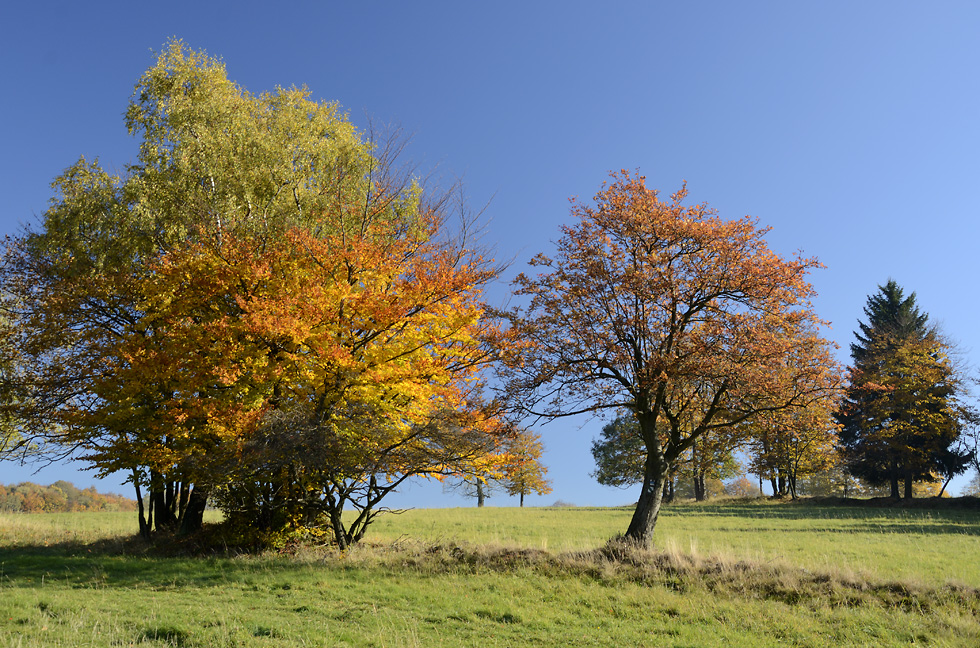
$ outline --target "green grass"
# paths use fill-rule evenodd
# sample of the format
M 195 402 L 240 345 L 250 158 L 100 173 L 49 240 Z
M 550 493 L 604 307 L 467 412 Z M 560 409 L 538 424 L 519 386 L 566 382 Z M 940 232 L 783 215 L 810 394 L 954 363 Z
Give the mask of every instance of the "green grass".
M 658 550 L 765 563 L 778 562 L 815 571 L 837 571 L 861 577 L 913 580 L 939 585 L 951 582 L 980 587 L 980 561 L 967 558 L 980 556 L 980 511 L 885 508 L 858 508 L 759 502 L 726 502 L 672 506 L 662 510 L 655 540 Z M 369 541 L 391 541 L 403 536 L 434 542 L 490 543 L 559 552 L 589 549 L 603 545 L 612 535 L 626 530 L 633 510 L 626 508 L 487 508 L 416 510 L 380 519 L 372 529 Z
M 871 509 L 743 503 L 674 506 L 663 513 L 654 552 L 595 551 L 612 535 L 625 529 L 631 511 L 620 509 L 456 509 L 411 511 L 379 520 L 365 545 L 342 555 L 328 548 L 299 548 L 288 554 L 166 558 L 118 535 L 134 531 L 134 514 L 0 515 L 0 646 L 703 646 L 980 645 L 980 571 L 980 512 Z

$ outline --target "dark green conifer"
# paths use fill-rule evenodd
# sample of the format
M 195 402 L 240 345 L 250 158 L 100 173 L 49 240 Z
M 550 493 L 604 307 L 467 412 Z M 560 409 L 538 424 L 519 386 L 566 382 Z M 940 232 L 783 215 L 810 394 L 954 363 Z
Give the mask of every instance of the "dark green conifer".
M 849 473 L 874 485 L 890 485 L 892 497 L 899 498 L 899 484 L 904 483 L 904 497 L 912 498 L 912 484 L 958 473 L 965 467 L 965 457 L 951 448 L 961 431 L 961 414 L 956 402 L 961 389 L 956 370 L 948 356 L 949 346 L 928 323 L 928 314 L 920 312 L 913 293 L 905 297 L 902 288 L 890 279 L 876 294 L 869 296 L 864 312 L 869 322 L 860 322 L 855 335 L 857 342 L 851 345 L 850 381 L 836 417 L 841 426 L 840 438 Z

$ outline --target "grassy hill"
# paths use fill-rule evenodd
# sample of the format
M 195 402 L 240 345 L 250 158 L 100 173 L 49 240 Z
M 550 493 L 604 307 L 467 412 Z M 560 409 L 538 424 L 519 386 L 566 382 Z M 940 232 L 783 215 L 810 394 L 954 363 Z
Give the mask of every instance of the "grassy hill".
M 131 513 L 0 515 L 0 646 L 705 646 L 980 645 L 980 512 L 968 509 L 919 509 L 729 502 L 667 507 L 663 513 L 654 552 L 637 552 L 603 548 L 608 538 L 624 529 L 631 511 L 617 508 L 508 508 L 417 510 L 381 519 L 366 543 L 343 555 L 327 547 L 292 547 L 282 552 L 248 556 L 168 557 L 132 538 L 136 521 Z

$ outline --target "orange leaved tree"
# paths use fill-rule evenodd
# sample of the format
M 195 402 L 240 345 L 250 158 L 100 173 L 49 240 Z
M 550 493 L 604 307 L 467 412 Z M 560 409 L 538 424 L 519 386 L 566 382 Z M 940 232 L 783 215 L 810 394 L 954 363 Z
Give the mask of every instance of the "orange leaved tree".
M 482 340 L 493 330 L 484 317 L 479 288 L 497 274 L 490 262 L 439 237 L 443 222 L 436 212 L 421 213 L 409 227 L 381 219 L 354 230 L 318 235 L 294 229 L 278 240 L 225 238 L 167 254 L 158 266 L 145 291 L 158 297 L 154 309 L 161 332 L 160 360 L 147 357 L 145 369 L 180 358 L 176 371 L 183 386 L 165 406 L 181 420 L 198 420 L 197 441 L 205 437 L 214 451 L 196 460 L 196 467 L 213 476 L 221 504 L 233 521 L 267 530 L 319 524 L 322 515 L 342 548 L 360 539 L 385 496 L 410 477 L 466 473 L 504 459 L 499 428 L 479 404 L 479 370 L 490 358 Z M 196 359 L 186 346 L 190 339 L 203 349 Z M 343 517 L 344 508 L 357 510 L 353 519 Z
M 65 451 L 92 462 L 101 474 L 122 472 L 133 484 L 140 504 L 140 532 L 198 528 L 208 498 L 217 495 L 231 518 L 261 531 L 328 523 L 341 547 L 359 539 L 387 493 L 408 478 L 482 469 L 500 459 L 498 424 L 479 402 L 479 368 L 491 358 L 483 342 L 494 331 L 481 306 L 481 289 L 499 269 L 447 222 L 447 201 L 427 193 L 396 164 L 397 141 L 365 141 L 334 104 L 310 101 L 308 90 L 293 89 L 255 96 L 228 79 L 222 62 L 172 41 L 138 82 L 126 116 L 127 126 L 140 140 L 139 161 L 118 178 L 82 159 L 55 181 L 56 198 L 38 225 L 11 242 L 0 265 L 0 350 L 17 349 L 15 380 L 4 382 L 0 416 Z M 359 511 L 353 520 L 342 515 L 345 506 Z
M 503 466 L 502 483 L 508 495 L 519 495 L 519 505 L 523 508 L 525 496 L 532 493 L 543 495 L 552 492 L 551 481 L 546 478 L 547 468 L 540 461 L 544 449 L 539 435 L 526 430 L 518 430 L 506 441 L 506 462 Z
M 820 264 L 813 258 L 782 259 L 766 246 L 762 230 L 751 219 L 723 220 L 705 205 L 684 206 L 685 187 L 665 201 L 645 186 L 645 179 L 623 171 L 601 189 L 592 205 L 574 204 L 576 223 L 563 227 L 554 256 L 537 255 L 531 263 L 540 273 L 515 279 L 515 294 L 528 300 L 527 307 L 507 313 L 515 349 L 505 355 L 507 393 L 529 415 L 553 417 L 608 410 L 625 410 L 635 415 L 645 452 L 643 487 L 625 539 L 645 546 L 651 542 L 669 469 L 703 434 L 733 430 L 759 413 L 791 407 L 812 396 L 816 375 L 830 371 L 828 344 L 816 333 L 820 324 L 808 303 L 814 292 L 805 275 Z M 801 359 L 791 371 L 774 371 L 789 355 Z M 778 399 L 760 398 L 775 393 Z

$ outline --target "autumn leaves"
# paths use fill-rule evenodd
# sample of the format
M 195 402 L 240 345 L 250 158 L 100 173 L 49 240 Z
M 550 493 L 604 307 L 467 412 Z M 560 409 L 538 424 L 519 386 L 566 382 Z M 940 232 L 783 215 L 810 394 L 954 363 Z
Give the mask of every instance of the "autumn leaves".
M 332 105 L 311 102 L 306 91 L 290 90 L 254 97 L 228 80 L 220 63 L 175 41 L 138 83 L 126 124 L 142 140 L 139 162 L 118 179 L 82 159 L 55 182 L 58 197 L 40 227 L 10 244 L 3 276 L 8 338 L 17 349 L 16 390 L 5 407 L 30 435 L 61 448 L 74 449 L 103 473 L 122 471 L 147 500 L 140 527 L 189 531 L 199 528 L 205 499 L 223 504 L 231 527 L 249 542 L 310 525 L 326 526 L 341 547 L 359 540 L 385 495 L 411 476 L 497 473 L 518 463 L 509 449 L 523 432 L 504 424 L 483 393 L 480 370 L 493 358 L 489 342 L 495 329 L 480 300 L 481 288 L 498 276 L 499 268 L 469 241 L 448 231 L 446 201 L 430 201 L 411 177 L 399 175 L 392 151 L 365 141 Z
M 764 233 L 748 218 L 724 221 L 705 205 L 684 206 L 685 188 L 663 202 L 656 191 L 647 188 L 643 177 L 622 172 L 595 196 L 594 204 L 574 206 L 577 223 L 564 227 L 554 258 L 539 255 L 531 262 L 541 270 L 536 276 L 519 275 L 515 293 L 528 299 L 527 310 L 509 313 L 510 334 L 523 345 L 519 360 L 505 368 L 511 398 L 528 414 L 553 417 L 605 410 L 625 411 L 635 417 L 645 453 L 643 487 L 626 539 L 646 545 L 652 538 L 668 474 L 684 452 L 706 435 L 740 434 L 749 423 L 777 412 L 802 409 L 832 396 L 838 372 L 828 343 L 817 334 L 820 323 L 807 300 L 814 294 L 805 274 L 819 264 L 813 259 L 782 260 L 765 246 Z
M 617 173 L 589 205 L 576 205 L 552 259 L 539 254 L 532 263 L 540 274 L 518 276 L 513 287 L 524 308 L 493 313 L 481 296 L 502 270 L 448 221 L 448 203 L 398 171 L 393 148 L 363 139 L 333 105 L 312 102 L 304 89 L 253 96 L 227 79 L 223 64 L 174 41 L 140 80 L 127 113 L 127 127 L 141 140 L 140 159 L 119 178 L 82 159 L 55 182 L 57 197 L 40 226 L 11 243 L 3 265 L 4 338 L 12 351 L 5 411 L 28 435 L 80 454 L 103 473 L 125 472 L 141 497 L 141 530 L 196 530 L 208 497 L 224 508 L 230 528 L 248 541 L 264 541 L 301 528 L 326 528 L 341 548 L 360 540 L 387 494 L 411 477 L 508 478 L 522 495 L 544 484 L 536 438 L 512 423 L 527 416 L 553 417 L 603 409 L 634 415 L 646 453 L 643 493 L 628 537 L 649 543 L 669 467 L 703 435 L 723 433 L 775 412 L 803 410 L 830 394 L 835 369 L 808 300 L 813 293 L 805 274 L 819 264 L 813 259 L 783 260 L 769 250 L 753 220 L 722 220 L 704 205 L 685 206 L 686 188 L 664 201 L 638 176 Z

